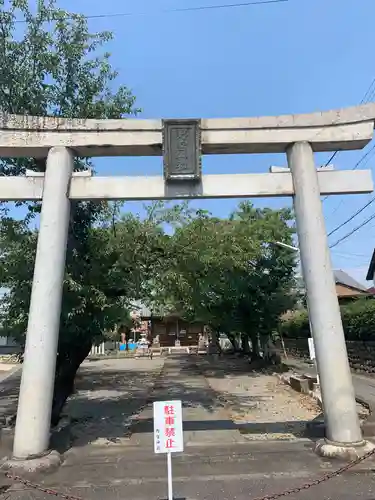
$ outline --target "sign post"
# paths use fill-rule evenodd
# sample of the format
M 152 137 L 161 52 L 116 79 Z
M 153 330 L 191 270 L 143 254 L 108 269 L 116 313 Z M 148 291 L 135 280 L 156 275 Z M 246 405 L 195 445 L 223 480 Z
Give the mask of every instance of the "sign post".
M 317 367 L 315 351 L 315 347 L 313 338 L 311 337 L 309 338 L 308 339 L 308 343 L 310 359 L 314 361 L 316 370 L 317 372 L 317 382 L 319 385 L 319 375 Z
M 153 403 L 154 437 L 154 451 L 156 454 L 167 453 L 168 493 L 168 500 L 173 500 L 172 465 L 172 453 L 183 452 L 183 436 L 182 413 L 182 404 L 180 400 L 172 401 L 158 401 Z
M 172 457 L 171 452 L 168 452 L 167 455 L 167 465 L 168 485 L 168 500 L 173 500 L 173 490 L 172 471 Z

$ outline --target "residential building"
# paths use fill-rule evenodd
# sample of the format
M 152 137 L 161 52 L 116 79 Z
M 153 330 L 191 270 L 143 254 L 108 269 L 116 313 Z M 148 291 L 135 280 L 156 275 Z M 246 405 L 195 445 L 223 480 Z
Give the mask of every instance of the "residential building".
M 361 298 L 368 297 L 372 297 L 372 295 L 368 290 L 366 286 L 361 284 L 344 271 L 340 270 L 334 270 L 334 274 L 336 285 L 336 291 L 340 304 L 344 304 L 351 301 Z
M 197 321 L 185 321 L 181 313 L 157 310 L 153 311 L 142 303 L 137 303 L 138 314 L 140 319 L 139 323 L 142 325 L 148 325 L 151 338 L 159 343 L 160 347 L 173 347 L 178 343 L 182 346 L 198 346 L 200 337 L 204 335 L 204 323 Z
M 373 297 L 373 294 L 368 290 L 366 286 L 361 284 L 344 271 L 339 269 L 340 270 L 333 270 L 336 287 L 336 291 L 337 295 L 340 305 L 350 302 L 359 298 L 368 297 Z M 299 277 L 298 281 L 299 283 L 299 288 L 303 294 L 304 288 L 302 277 Z M 374 261 L 374 267 L 375 265 L 375 259 Z

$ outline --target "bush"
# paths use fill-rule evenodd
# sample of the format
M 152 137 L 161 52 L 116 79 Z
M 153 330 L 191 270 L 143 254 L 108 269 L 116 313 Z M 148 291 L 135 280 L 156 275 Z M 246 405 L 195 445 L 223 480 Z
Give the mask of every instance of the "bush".
M 364 341 L 369 340 L 375 340 L 375 300 L 371 299 L 362 299 L 356 301 L 341 308 L 341 313 L 346 339 L 355 341 L 356 340 Z
M 375 300 L 371 299 L 359 299 L 351 303 L 341 307 L 341 314 L 346 340 L 353 341 L 362 341 L 375 340 Z M 290 318 L 286 319 L 280 323 L 279 332 L 286 338 L 306 338 L 310 336 L 309 324 L 307 310 L 301 312 L 297 312 Z
M 310 335 L 309 323 L 308 314 L 306 310 L 301 311 L 297 311 L 290 317 L 286 319 L 281 321 L 279 327 L 279 332 L 286 338 L 308 338 Z

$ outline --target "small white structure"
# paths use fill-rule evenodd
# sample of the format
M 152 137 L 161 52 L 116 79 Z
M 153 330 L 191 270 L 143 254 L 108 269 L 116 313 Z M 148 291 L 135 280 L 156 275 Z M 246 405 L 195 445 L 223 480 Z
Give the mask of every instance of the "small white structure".
M 366 278 L 367 281 L 372 281 L 375 287 L 375 249 L 374 249 L 371 260 L 368 270 Z
M 92 347 L 89 355 L 91 356 L 100 355 L 105 355 L 105 342 L 100 343 L 102 344 L 97 345 L 93 345 Z

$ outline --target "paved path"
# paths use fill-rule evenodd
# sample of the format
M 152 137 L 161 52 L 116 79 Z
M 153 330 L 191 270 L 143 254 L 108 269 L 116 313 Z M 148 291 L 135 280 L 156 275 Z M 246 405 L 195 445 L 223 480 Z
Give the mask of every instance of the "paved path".
M 184 439 L 186 447 L 220 442 L 221 444 L 242 443 L 247 441 L 241 434 L 225 409 L 223 403 L 218 399 L 217 395 L 200 372 L 193 356 L 166 357 L 163 376 L 152 396 L 152 400 L 159 401 L 171 399 L 183 400 Z M 153 435 L 152 406 L 151 404 L 141 413 L 132 438 L 132 444 L 138 444 L 152 450 L 153 446 Z
M 74 420 L 69 429 L 71 446 L 121 446 L 128 443 L 127 434 L 131 425 L 132 417 L 147 401 L 153 386 L 164 364 L 164 358 L 155 358 L 151 360 L 147 358 L 131 359 L 104 359 L 96 361 L 87 361 L 83 363 L 76 378 L 75 391 L 62 412 Z
M 56 473 L 33 480 L 45 486 L 93 500 L 160 500 L 166 498 L 166 457 L 153 455 L 151 428 L 151 404 L 154 399 L 181 398 L 185 408 L 184 415 L 186 451 L 173 457 L 175 499 L 196 500 L 249 500 L 298 486 L 322 476 L 342 465 L 320 460 L 312 451 L 313 443 L 307 440 L 283 441 L 248 441 L 233 423 L 227 407 L 217 395 L 222 392 L 233 397 L 231 401 L 237 411 L 260 397 L 261 380 L 268 381 L 269 375 L 249 373 L 240 359 L 232 368 L 222 361 L 205 363 L 193 357 L 183 356 L 179 358 L 167 357 L 162 373 L 164 360 L 122 360 L 87 363 L 82 367 L 77 382 L 77 390 L 66 410 L 75 415 L 82 434 L 75 435 L 74 447 L 66 452 L 64 464 Z M 375 500 L 375 486 L 372 473 L 367 469 L 357 471 L 287 497 L 293 500 L 314 500 L 320 498 L 343 500 Z M 39 491 L 27 488 L 0 475 L 0 486 L 12 489 L 11 500 L 46 500 L 52 496 Z M 129 413 L 143 403 L 146 399 L 149 404 L 140 414 L 132 436 L 126 442 L 120 438 L 123 434 Z M 284 386 L 285 398 L 296 411 L 299 396 Z M 264 408 L 262 418 L 267 416 L 266 408 L 270 408 L 272 418 L 272 401 L 268 394 L 265 399 L 258 401 Z M 156 382 L 156 386 L 150 400 L 148 391 Z M 84 418 L 92 416 L 94 411 L 95 417 L 87 420 L 85 429 Z M 259 404 L 254 414 L 259 416 Z M 248 416 L 253 414 L 251 405 Z M 273 385 L 270 390 L 278 390 Z
M 0 419 L 3 420 L 7 417 L 14 415 L 17 409 L 18 396 L 21 377 L 22 371 L 22 365 L 11 368 L 11 370 L 2 372 L 0 374 Z
M 343 465 L 320 460 L 311 450 L 311 446 L 301 442 L 258 442 L 253 443 L 196 447 L 185 453 L 173 457 L 173 471 L 175 500 L 253 500 L 291 488 L 301 487 L 305 484 L 320 478 Z M 68 460 L 59 472 L 33 481 L 43 484 L 44 487 L 51 488 L 89 500 L 161 500 L 166 498 L 166 458 L 130 448 L 123 448 L 121 453 L 110 447 L 105 454 L 97 448 L 85 460 L 77 461 Z M 329 500 L 375 500 L 375 485 L 371 468 L 375 466 L 372 462 L 367 469 L 357 469 L 323 483 L 310 489 L 288 495 L 289 500 L 315 500 L 319 498 Z M 59 497 L 28 488 L 10 480 L 0 480 L 0 486 L 12 488 L 10 500 L 46 500 Z
M 231 454 L 227 448 L 221 448 L 221 456 L 215 452 L 214 456 L 205 449 L 201 449 L 193 456 L 188 457 L 183 461 L 178 459 L 174 460 L 174 484 L 175 500 L 248 500 L 262 498 L 266 495 L 281 492 L 286 489 L 294 488 L 323 475 L 329 470 L 329 464 L 316 464 L 314 459 L 309 461 L 305 450 L 281 447 L 277 449 L 270 447 L 236 449 Z M 156 466 L 156 460 L 146 462 L 133 462 L 129 468 L 123 468 L 123 474 L 117 483 L 103 480 L 102 487 L 87 486 L 78 490 L 85 498 L 102 500 L 104 492 L 106 499 L 153 500 L 166 498 L 166 477 L 165 464 L 160 460 Z M 339 500 L 374 500 L 375 490 L 372 473 L 362 474 L 360 473 L 334 479 L 313 489 L 289 495 L 289 500 L 315 500 L 319 498 Z M 134 473 L 135 468 L 141 472 L 137 478 Z M 33 497 L 41 498 L 39 493 Z M 124 477 L 128 471 L 129 478 Z M 126 457 L 121 464 L 125 465 Z
M 375 411 L 375 377 L 370 375 L 361 375 L 356 373 L 352 373 L 353 384 L 355 391 L 357 397 L 365 401 Z M 300 373 L 305 373 L 313 375 L 316 375 L 316 370 L 315 366 L 310 363 L 306 362 L 302 360 L 291 358 L 283 359 L 283 361 L 286 365 Z

